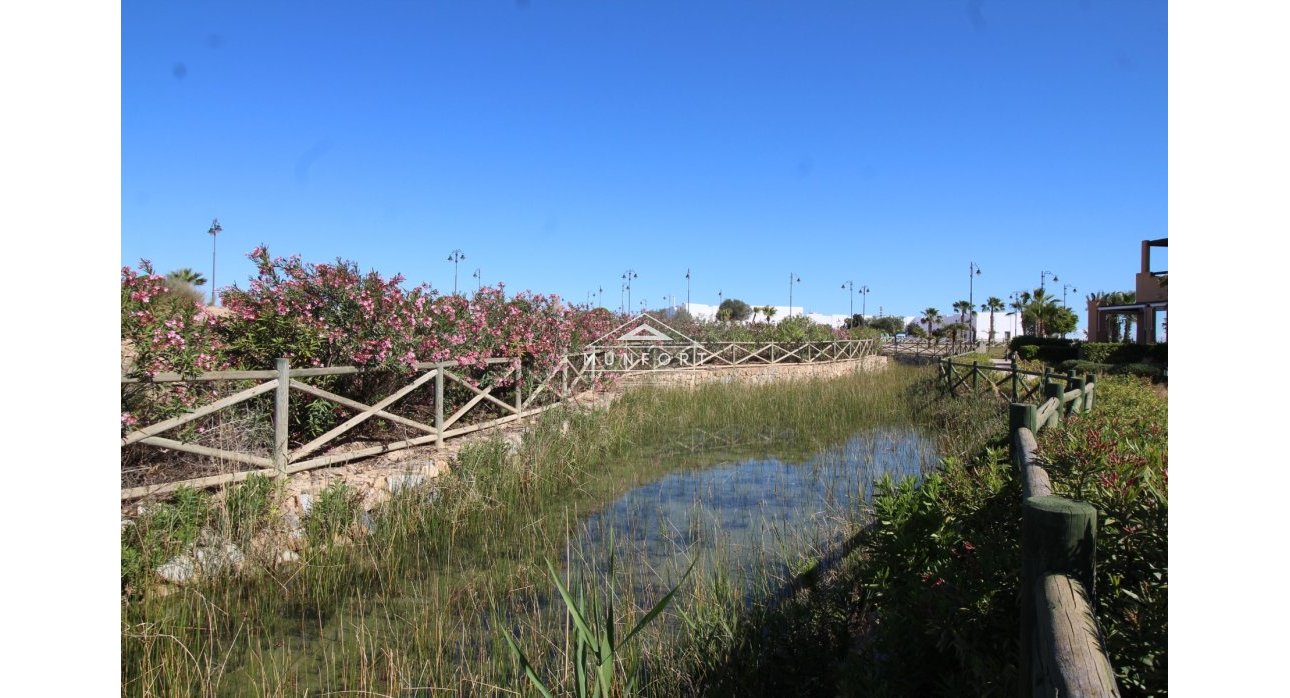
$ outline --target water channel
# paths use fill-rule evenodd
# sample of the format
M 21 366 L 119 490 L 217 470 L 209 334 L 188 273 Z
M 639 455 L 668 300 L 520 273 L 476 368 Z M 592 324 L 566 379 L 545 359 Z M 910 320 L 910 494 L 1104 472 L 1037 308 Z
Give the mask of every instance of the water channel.
M 795 463 L 768 457 L 747 459 L 676 472 L 633 489 L 584 521 L 575 546 L 584 567 L 601 568 L 612 535 L 618 577 L 632 580 L 637 592 L 658 587 L 651 580 L 675 580 L 696 556 L 744 580 L 772 577 L 784 578 L 795 561 L 826 556 L 842 543 L 841 532 L 861 514 L 871 499 L 875 481 L 887 473 L 895 479 L 923 474 L 939 463 L 934 440 L 911 428 L 886 428 L 859 432 L 840 444 Z M 744 590 L 751 594 L 757 585 L 748 583 Z

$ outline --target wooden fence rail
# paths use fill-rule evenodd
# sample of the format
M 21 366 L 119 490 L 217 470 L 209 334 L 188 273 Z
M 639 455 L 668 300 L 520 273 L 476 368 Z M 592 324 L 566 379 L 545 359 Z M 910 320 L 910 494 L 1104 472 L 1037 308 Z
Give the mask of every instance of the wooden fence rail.
M 1094 612 L 1094 579 L 1097 512 L 1090 504 L 1054 496 L 1049 476 L 1036 457 L 1036 432 L 1069 416 L 1092 408 L 1096 384 L 1091 375 L 1079 379 L 1072 374 L 1065 376 L 1065 385 L 1045 379 L 1042 389 L 1045 399 L 1041 405 L 1012 402 L 1009 414 L 1012 459 L 1022 485 L 1022 539 L 1020 696 L 1116 696 L 1120 695 Z
M 985 346 L 984 342 L 979 343 L 964 341 L 929 341 L 925 339 L 908 338 L 892 339 L 881 342 L 878 350 L 884 355 L 906 359 L 929 362 L 979 350 Z
M 493 358 L 483 361 L 485 371 L 502 367 L 504 372 L 489 377 L 488 385 L 477 385 L 465 374 L 468 369 L 453 362 L 423 362 L 415 364 L 406 384 L 370 405 L 301 381 L 305 378 L 376 373 L 353 367 L 291 368 L 286 359 L 278 359 L 273 371 L 213 371 L 190 377 L 161 373 L 148 380 L 122 378 L 122 386 L 146 383 L 201 383 L 260 380 L 264 382 L 215 400 L 190 412 L 136 429 L 122 437 L 121 447 L 138 444 L 195 454 L 226 462 L 254 466 L 259 470 L 234 472 L 121 490 L 122 500 L 172 492 L 183 486 L 206 487 L 243 480 L 254 474 L 281 476 L 432 443 L 442 446 L 447 438 L 497 426 L 546 411 L 568 397 L 592 388 L 592 375 L 574 367 L 566 356 L 544 380 L 537 383 L 527 396 L 522 390 L 523 364 L 519 359 Z M 267 454 L 214 447 L 160 435 L 266 393 L 273 393 L 272 415 L 273 437 Z M 287 437 L 292 391 L 350 409 L 356 414 L 291 451 Z M 373 418 L 401 426 L 418 435 L 345 452 L 318 455 L 328 446 Z M 389 411 L 400 399 L 433 389 L 433 424 Z M 445 383 L 462 386 L 472 397 L 446 416 Z M 497 407 L 503 415 L 463 427 L 460 420 L 485 402 Z M 513 394 L 505 401 L 494 395 L 500 385 L 507 385 Z M 537 397 L 546 392 L 555 403 L 538 404 Z
M 604 375 L 625 372 L 766 364 L 835 362 L 861 359 L 876 352 L 874 340 L 841 340 L 823 342 L 769 343 L 737 342 L 640 347 L 589 347 L 581 353 L 564 356 L 552 369 L 525 387 L 523 362 L 513 358 L 490 358 L 483 361 L 484 371 L 502 371 L 488 377 L 487 385 L 476 383 L 469 374 L 470 367 L 451 362 L 421 362 L 413 365 L 404 385 L 370 405 L 302 381 L 307 378 L 356 375 L 376 372 L 351 366 L 292 368 L 285 359 L 278 359 L 273 370 L 214 371 L 190 377 L 167 372 L 144 379 L 133 377 L 120 379 L 122 386 L 143 387 L 148 384 L 260 382 L 177 416 L 132 430 L 123 437 L 121 446 L 141 445 L 172 450 L 257 468 L 166 483 L 121 489 L 122 500 L 172 492 L 184 486 L 206 487 L 243 480 L 254 474 L 282 476 L 432 443 L 442 448 L 446 439 L 488 429 L 543 412 L 595 386 Z M 269 393 L 273 394 L 271 417 L 273 433 L 271 444 L 241 445 L 239 451 L 161 435 Z M 351 410 L 353 415 L 306 442 L 290 448 L 288 426 L 293 392 Z M 327 448 L 365 423 L 378 419 L 407 430 L 402 438 L 344 452 L 328 453 Z M 433 389 L 433 420 L 391 412 L 395 404 L 417 393 L 424 402 Z M 467 425 L 464 420 L 485 405 L 495 410 L 489 419 Z M 444 390 L 450 386 L 466 398 L 459 404 L 447 405 Z M 504 384 L 509 395 L 498 390 Z

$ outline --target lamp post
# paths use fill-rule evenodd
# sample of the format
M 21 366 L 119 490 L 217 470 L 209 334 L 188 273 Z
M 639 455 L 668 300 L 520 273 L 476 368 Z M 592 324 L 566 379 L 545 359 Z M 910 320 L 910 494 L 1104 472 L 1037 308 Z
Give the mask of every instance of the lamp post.
M 854 285 L 852 281 L 848 280 L 842 284 L 841 288 L 846 289 L 850 288 L 849 297 L 849 314 L 847 324 L 850 327 L 854 317 Z
M 970 262 L 969 267 L 969 313 L 971 318 L 971 322 L 969 330 L 969 336 L 971 341 L 976 341 L 975 332 L 976 328 L 975 323 L 974 287 L 974 277 L 981 274 L 981 268 L 974 262 Z
M 870 289 L 867 285 L 863 285 L 860 290 L 862 297 L 862 318 L 866 315 L 867 299 L 867 295 L 870 291 Z
M 482 282 L 481 269 L 477 268 L 472 275 L 473 277 L 477 279 L 477 292 L 482 290 Z
M 631 301 L 631 281 L 636 278 L 638 278 L 638 274 L 631 269 L 626 270 L 621 277 L 624 280 L 627 297 L 627 309 L 630 310 L 632 306 Z
M 216 217 L 207 232 L 212 236 L 212 263 L 211 286 L 211 306 L 216 305 L 216 285 L 215 281 L 216 261 L 216 236 L 223 230 Z
M 791 318 L 793 304 L 792 297 L 793 287 L 795 283 L 800 283 L 801 279 L 791 272 L 790 271 L 789 280 L 789 306 L 787 316 Z
M 597 307 L 603 307 L 603 302 L 602 298 L 603 296 L 603 287 L 598 285 L 597 294 Z
M 453 295 L 457 295 L 458 289 L 457 281 L 458 279 L 458 263 L 467 257 L 458 249 L 454 249 L 447 259 L 454 263 L 454 286 Z
M 1078 292 L 1078 289 L 1074 286 L 1070 284 L 1063 284 L 1063 301 L 1062 299 L 1063 306 L 1066 306 L 1066 299 L 1068 291 Z
M 1054 282 L 1060 281 L 1055 272 L 1047 271 L 1041 271 L 1041 290 L 1044 290 L 1045 286 L 1045 276 L 1050 276 Z
M 691 313 L 690 312 L 690 289 L 691 273 L 688 267 L 685 275 L 686 283 L 686 306 L 687 314 Z

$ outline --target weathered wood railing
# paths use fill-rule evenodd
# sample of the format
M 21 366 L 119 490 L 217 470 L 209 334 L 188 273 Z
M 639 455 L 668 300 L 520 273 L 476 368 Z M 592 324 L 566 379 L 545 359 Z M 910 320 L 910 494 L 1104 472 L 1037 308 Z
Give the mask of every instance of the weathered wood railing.
M 1094 611 L 1094 581 L 1097 511 L 1090 504 L 1055 496 L 1048 475 L 1036 458 L 1036 432 L 1069 416 L 1092 408 L 1096 385 L 1092 375 L 1080 378 L 1068 374 L 1064 385 L 1044 377 L 1042 387 L 1045 400 L 1039 405 L 1015 402 L 1010 405 L 1011 455 L 1022 485 L 1022 538 L 1020 695 L 1025 696 L 1119 696 L 1119 692 Z
M 274 370 L 215 371 L 187 377 L 176 374 L 157 374 L 147 379 L 122 378 L 122 386 L 141 383 L 199 383 L 221 381 L 265 381 L 174 417 L 136 429 L 122 437 L 121 447 L 139 444 L 178 451 L 260 468 L 168 483 L 121 489 L 122 499 L 172 492 L 182 486 L 205 487 L 243 480 L 255 474 L 285 475 L 432 443 L 442 447 L 445 439 L 493 427 L 548 410 L 566 398 L 593 387 L 593 379 L 585 369 L 564 357 L 549 374 L 532 384 L 527 395 L 523 387 L 523 364 L 519 359 L 495 358 L 484 360 L 485 368 L 501 367 L 505 372 L 490 377 L 490 385 L 477 385 L 465 375 L 467 369 L 455 362 L 423 362 L 413 365 L 410 382 L 370 406 L 299 380 L 304 378 L 375 373 L 355 367 L 291 368 L 286 359 L 278 359 Z M 160 435 L 269 392 L 273 392 L 272 419 L 274 434 L 268 454 L 202 445 Z M 293 450 L 289 449 L 287 428 L 292 390 L 357 411 L 345 421 Z M 314 455 L 372 418 L 381 418 L 420 435 L 339 453 Z M 394 403 L 433 384 L 433 424 L 388 411 Z M 444 393 L 445 383 L 459 384 L 471 397 L 448 414 Z M 468 425 L 462 419 L 486 401 L 499 409 L 503 416 Z M 511 394 L 505 402 L 493 393 L 502 383 L 511 387 Z M 539 399 L 544 393 L 555 399 L 553 403 Z
M 1076 371 L 1070 370 L 1064 374 L 1050 371 L 1046 366 L 1041 370 L 1028 370 L 1019 368 L 1015 360 L 1011 361 L 1009 366 L 997 366 L 976 362 L 957 361 L 951 357 L 939 361 L 939 374 L 942 387 L 953 396 L 987 390 L 1012 402 L 1029 402 L 1041 396 L 1044 385 L 1052 381 L 1064 381 L 1071 386 L 1076 379 Z
M 728 367 L 752 365 L 812 363 L 825 363 L 860 359 L 876 353 L 877 340 L 829 340 L 804 342 L 692 342 L 653 343 L 646 346 L 591 346 L 570 360 L 583 366 L 592 367 L 598 372 L 632 372 L 658 370 L 680 370 L 710 367 Z
M 486 358 L 484 370 L 505 370 L 489 377 L 489 385 L 477 384 L 467 376 L 469 368 L 454 362 L 415 363 L 403 386 L 370 405 L 310 384 L 300 379 L 376 373 L 355 367 L 292 368 L 284 358 L 271 370 L 214 371 L 192 376 L 162 373 L 146 378 L 122 378 L 121 385 L 261 381 L 255 385 L 224 396 L 175 417 L 137 428 L 121 438 L 122 448 L 136 444 L 208 457 L 225 466 L 233 463 L 254 468 L 165 483 L 121 489 L 122 500 L 172 492 L 183 486 L 208 487 L 243 480 L 256 474 L 281 476 L 428 444 L 442 447 L 446 439 L 490 428 L 546 411 L 568 398 L 592 388 L 604 374 L 642 371 L 767 364 L 839 362 L 860 359 L 875 353 L 874 340 L 841 340 L 821 342 L 773 343 L 736 342 L 703 344 L 653 345 L 645 347 L 589 347 L 580 353 L 564 356 L 550 373 L 524 383 L 522 361 L 512 358 Z M 273 434 L 270 444 L 240 444 L 235 450 L 162 435 L 268 393 L 272 393 L 271 419 Z M 354 411 L 354 415 L 307 442 L 290 449 L 288 425 L 293 391 Z M 375 417 L 405 429 L 404 438 L 341 452 L 325 452 L 326 447 L 336 445 L 339 439 Z M 433 385 L 433 420 L 393 413 L 393 405 L 417 392 L 424 403 Z M 500 416 L 468 424 L 464 419 L 486 403 Z M 450 406 L 445 400 L 445 385 L 458 385 L 457 394 L 469 398 Z M 496 388 L 504 382 L 511 392 L 502 400 Z
M 913 338 L 894 338 L 881 342 L 879 350 L 884 355 L 909 359 L 924 360 L 939 359 L 976 350 L 980 346 L 976 343 L 965 341 L 944 341 Z

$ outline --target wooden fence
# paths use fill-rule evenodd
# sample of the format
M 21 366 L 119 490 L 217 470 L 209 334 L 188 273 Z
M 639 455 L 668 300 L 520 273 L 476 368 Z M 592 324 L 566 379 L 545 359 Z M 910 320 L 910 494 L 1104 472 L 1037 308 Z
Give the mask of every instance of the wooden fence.
M 404 386 L 369 405 L 304 382 L 300 379 L 376 373 L 355 367 L 292 368 L 286 359 L 278 359 L 274 370 L 215 371 L 188 378 L 177 374 L 158 374 L 145 381 L 135 378 L 124 378 L 121 385 L 148 384 L 262 381 L 175 417 L 134 430 L 123 437 L 121 447 L 138 444 L 184 452 L 259 468 L 161 484 L 121 489 L 122 500 L 171 492 L 182 486 L 205 487 L 243 480 L 253 475 L 285 475 L 427 444 L 443 445 L 445 439 L 494 427 L 548 410 L 566 398 L 591 388 L 594 380 L 583 367 L 565 357 L 525 393 L 523 387 L 523 365 L 519 359 L 495 358 L 485 360 L 486 370 L 495 367 L 504 371 L 483 385 L 467 376 L 469 369 L 454 362 L 416 363 Z M 274 434 L 267 454 L 213 447 L 160 435 L 272 391 L 271 419 Z M 356 411 L 355 415 L 293 450 L 288 447 L 288 425 L 293 391 Z M 418 435 L 346 452 L 318 455 L 325 447 L 373 418 L 383 419 Z M 392 413 L 391 406 L 415 392 L 429 390 L 433 387 L 433 423 Z M 484 404 L 495 406 L 502 416 L 469 425 L 463 419 Z M 470 397 L 451 411 L 444 397 L 446 384 L 460 385 Z M 499 386 L 510 386 L 506 401 L 498 398 Z
M 1018 368 L 1015 358 L 1007 367 L 1003 367 L 977 362 L 956 361 L 953 356 L 939 361 L 939 370 L 942 387 L 954 396 L 988 390 L 1010 402 L 1032 402 L 1042 395 L 1043 386 L 1053 380 L 1063 380 L 1069 383 L 1075 380 L 1076 373 L 1073 369 L 1063 374 L 1050 371 L 1046 366 L 1041 370 L 1026 370 Z
M 810 342 L 767 342 L 655 343 L 644 347 L 618 344 L 610 346 L 591 346 L 572 360 L 596 372 L 629 372 L 777 364 L 826 363 L 861 359 L 876 353 L 877 340 L 830 340 Z
M 986 372 L 1006 372 L 972 365 L 970 370 L 957 375 L 952 361 L 943 361 L 942 375 L 950 389 L 979 389 L 986 383 L 998 394 L 1002 385 L 1011 388 L 1011 395 L 1030 395 L 1037 385 L 1044 401 L 1040 404 L 1012 400 L 1009 413 L 1012 460 L 1022 484 L 1022 551 L 1020 647 L 1019 675 L 1021 696 L 1119 696 L 1119 692 L 1094 611 L 1094 582 L 1097 512 L 1091 504 L 1054 496 L 1049 477 L 1036 458 L 1036 433 L 1070 416 L 1093 408 L 1096 383 L 1093 376 L 1076 377 L 1073 372 L 1064 375 L 1008 370 L 1011 375 L 996 383 Z M 1033 386 L 1022 378 L 1039 375 Z
M 523 381 L 524 364 L 513 358 L 489 358 L 484 369 L 503 371 L 489 377 L 486 385 L 468 375 L 472 369 L 450 362 L 418 362 L 399 388 L 369 405 L 303 381 L 310 378 L 378 373 L 354 367 L 294 368 L 284 359 L 278 359 L 274 370 L 215 371 L 187 377 L 176 374 L 157 374 L 148 379 L 122 378 L 122 386 L 144 387 L 148 384 L 233 384 L 231 395 L 215 393 L 213 401 L 182 414 L 131 431 L 120 441 L 123 448 L 134 444 L 188 453 L 251 468 L 178 481 L 122 489 L 122 499 L 169 493 L 183 486 L 206 487 L 240 481 L 254 475 L 281 476 L 428 444 L 442 447 L 446 439 L 490 428 L 546 411 L 568 398 L 593 388 L 604 374 L 644 371 L 766 364 L 838 362 L 859 359 L 874 353 L 876 343 L 871 340 L 771 343 L 738 342 L 637 347 L 589 347 L 581 353 L 565 356 L 545 375 Z M 240 443 L 236 448 L 198 443 L 196 438 L 172 438 L 166 434 L 191 428 L 207 417 L 271 393 L 270 418 L 273 428 L 271 443 Z M 291 448 L 288 431 L 293 397 L 299 394 L 352 411 L 353 415 L 307 442 Z M 404 437 L 342 452 L 326 452 L 342 437 L 375 418 L 403 428 Z M 395 414 L 392 406 L 416 393 L 423 402 L 433 388 L 432 417 Z M 458 385 L 459 404 L 449 404 L 445 397 L 445 386 Z M 466 419 L 483 406 L 491 407 L 493 413 L 471 423 Z M 239 389 L 241 382 L 255 382 L 252 386 Z
M 894 338 L 881 342 L 879 350 L 883 355 L 919 361 L 936 360 L 977 350 L 982 344 L 964 341 L 932 341 L 916 338 Z

